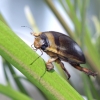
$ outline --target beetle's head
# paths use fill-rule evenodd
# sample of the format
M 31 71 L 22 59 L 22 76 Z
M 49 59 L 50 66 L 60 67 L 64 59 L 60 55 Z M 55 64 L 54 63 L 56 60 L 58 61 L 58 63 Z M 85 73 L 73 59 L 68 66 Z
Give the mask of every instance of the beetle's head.
M 34 41 L 34 46 L 36 49 L 40 49 L 44 43 L 44 39 L 43 41 L 40 37 L 36 37 Z

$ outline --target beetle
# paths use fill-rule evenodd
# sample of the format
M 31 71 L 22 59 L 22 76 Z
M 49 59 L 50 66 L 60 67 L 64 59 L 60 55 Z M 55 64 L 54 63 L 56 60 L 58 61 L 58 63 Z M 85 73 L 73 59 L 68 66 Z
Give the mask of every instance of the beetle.
M 86 62 L 85 57 L 82 51 L 76 42 L 68 36 L 59 32 L 51 31 L 45 31 L 47 32 L 33 33 L 32 33 L 35 37 L 34 43 L 31 46 L 35 45 L 33 46 L 37 49 L 39 49 L 43 51 L 48 54 L 51 58 L 46 62 L 46 66 L 48 71 L 53 69 L 54 67 L 52 63 L 53 62 L 57 62 L 65 72 L 68 76 L 68 80 L 71 77 L 69 73 L 66 68 L 65 68 L 63 63 L 62 61 L 68 62 L 70 64 L 75 68 L 87 74 L 88 75 L 95 76 L 98 74 L 86 68 L 80 66 L 80 64 L 85 64 Z

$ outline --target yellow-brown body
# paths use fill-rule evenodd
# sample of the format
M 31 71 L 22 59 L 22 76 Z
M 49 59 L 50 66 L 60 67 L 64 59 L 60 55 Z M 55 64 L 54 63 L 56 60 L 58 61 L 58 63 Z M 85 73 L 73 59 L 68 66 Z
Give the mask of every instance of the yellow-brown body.
M 48 71 L 49 70 L 53 69 L 54 66 L 53 66 L 52 62 L 56 61 L 56 62 L 60 64 L 63 70 L 67 73 L 68 77 L 68 79 L 70 78 L 70 74 L 68 72 L 65 68 L 63 62 L 62 64 L 61 60 L 65 61 L 69 63 L 74 67 L 77 69 L 86 73 L 89 75 L 96 76 L 97 74 L 85 68 L 80 67 L 80 63 L 81 64 L 85 63 L 85 59 L 84 55 L 82 51 L 75 41 L 74 41 L 68 36 L 61 33 L 52 31 L 47 31 L 49 32 L 42 32 L 37 34 L 35 33 L 36 34 L 32 34 L 36 37 L 34 43 L 33 43 L 35 48 L 38 49 L 40 49 L 47 53 L 51 58 L 51 60 L 50 58 L 46 64 L 47 66 Z

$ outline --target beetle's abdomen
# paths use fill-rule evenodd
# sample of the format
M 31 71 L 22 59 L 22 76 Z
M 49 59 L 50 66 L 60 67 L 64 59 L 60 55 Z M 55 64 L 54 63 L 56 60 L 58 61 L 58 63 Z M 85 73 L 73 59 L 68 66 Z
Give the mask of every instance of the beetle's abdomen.
M 82 51 L 76 42 L 74 41 L 68 36 L 58 32 L 50 31 L 48 32 L 43 32 L 42 35 L 44 34 L 45 35 L 47 40 L 45 41 L 48 41 L 48 48 L 46 50 L 50 51 L 54 53 L 58 54 L 58 57 L 65 61 L 67 61 L 71 63 L 79 63 L 77 64 L 85 63 L 85 59 L 84 55 Z
M 85 59 L 84 55 L 82 51 L 76 42 L 74 41 L 69 37 L 65 35 L 61 35 L 59 38 L 60 46 L 59 47 L 59 51 L 63 54 L 64 58 L 65 61 L 65 57 L 67 61 L 68 59 L 68 62 L 75 63 L 80 63 L 78 64 L 85 63 Z

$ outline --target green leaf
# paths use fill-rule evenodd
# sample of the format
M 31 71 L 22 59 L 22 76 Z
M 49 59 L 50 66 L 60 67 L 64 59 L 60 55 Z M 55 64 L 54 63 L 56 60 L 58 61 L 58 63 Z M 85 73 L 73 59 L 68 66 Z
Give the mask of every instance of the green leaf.
M 86 96 L 88 99 L 89 100 L 93 100 L 93 98 L 90 88 L 87 77 L 84 75 L 83 74 L 84 85 L 84 89 Z
M 3 66 L 5 70 L 5 68 L 9 69 L 10 72 L 14 81 L 15 81 L 17 88 L 23 93 L 27 95 L 30 95 L 28 93 L 21 82 L 20 79 L 15 77 L 16 76 L 17 76 L 14 70 L 12 65 L 10 63 L 3 59 Z M 7 75 L 4 76 L 8 77 L 5 79 L 9 80 L 10 83 L 10 80 L 8 76 L 10 75 L 5 76 Z M 5 74 L 8 74 L 6 70 Z
M 66 100 L 64 99 L 71 100 L 83 100 L 83 98 L 69 85 L 69 83 L 59 76 L 54 70 L 49 72 L 46 71 L 45 75 L 44 73 L 46 68 L 45 63 L 43 60 L 43 59 L 40 58 L 37 60 L 31 65 L 29 64 L 33 61 L 39 56 L 28 46 L 15 34 L 12 32 L 10 28 L 9 28 L 0 21 L 0 55 L 4 57 L 7 61 L 13 65 L 21 72 L 35 85 L 47 96 L 49 100 Z
M 5 85 L 0 84 L 0 93 L 5 94 L 5 95 L 10 97 L 11 98 L 15 100 L 33 100 L 24 94 L 22 94 L 22 93 L 15 90 L 8 86 L 3 86 Z

